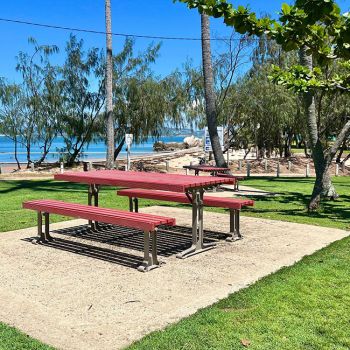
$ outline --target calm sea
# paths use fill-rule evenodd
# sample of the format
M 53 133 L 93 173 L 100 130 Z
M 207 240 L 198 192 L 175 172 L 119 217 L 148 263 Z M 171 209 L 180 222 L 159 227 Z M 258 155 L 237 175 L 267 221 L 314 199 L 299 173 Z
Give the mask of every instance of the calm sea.
M 6 136 L 0 135 L 0 163 L 11 163 L 15 162 L 14 153 L 14 143 L 8 138 Z M 88 146 L 84 148 L 84 154 L 82 159 L 104 159 L 106 152 L 106 145 L 102 142 L 95 143 L 92 143 Z M 131 155 L 138 155 L 153 154 L 153 145 L 156 140 L 150 137 L 145 143 L 131 146 Z M 47 161 L 52 162 L 59 160 L 59 149 L 64 148 L 64 143 L 62 137 L 57 137 L 54 142 L 51 148 L 51 151 L 47 158 Z M 158 140 L 165 142 L 182 142 L 185 136 L 168 136 L 162 137 Z M 33 160 L 39 159 L 41 155 L 40 145 L 34 144 L 31 152 Z M 19 145 L 18 152 L 18 157 L 21 162 L 26 162 L 26 151 L 24 147 Z M 120 157 L 125 157 L 126 153 L 125 146 L 121 153 Z

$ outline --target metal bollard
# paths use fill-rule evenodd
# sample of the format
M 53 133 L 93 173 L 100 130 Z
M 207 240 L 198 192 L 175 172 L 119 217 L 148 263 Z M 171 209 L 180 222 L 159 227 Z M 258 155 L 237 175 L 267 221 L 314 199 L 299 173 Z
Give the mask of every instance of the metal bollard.
M 291 171 L 292 167 L 292 162 L 290 161 L 288 161 L 288 170 Z
M 306 168 L 306 176 L 307 178 L 310 177 L 310 165 L 311 164 L 307 163 Z
M 250 177 L 251 173 L 251 165 L 249 161 L 247 161 L 247 177 Z
M 345 161 L 344 163 L 343 161 L 342 166 L 342 172 L 345 173 L 346 171 Z
M 335 171 L 335 176 L 339 176 L 339 164 L 336 164 Z
M 34 163 L 31 163 L 30 167 L 31 165 L 31 171 L 35 172 L 33 171 L 35 171 Z
M 64 164 L 62 161 L 60 164 L 60 173 L 63 173 L 64 171 Z
M 169 172 L 169 161 L 167 161 L 165 162 L 166 166 L 166 171 Z
M 240 159 L 238 162 L 238 170 L 241 171 L 242 169 L 242 162 Z
M 280 177 L 280 163 L 278 160 L 277 165 L 276 176 L 279 177 Z
M 264 161 L 264 167 L 266 173 L 268 170 L 268 162 L 266 158 Z

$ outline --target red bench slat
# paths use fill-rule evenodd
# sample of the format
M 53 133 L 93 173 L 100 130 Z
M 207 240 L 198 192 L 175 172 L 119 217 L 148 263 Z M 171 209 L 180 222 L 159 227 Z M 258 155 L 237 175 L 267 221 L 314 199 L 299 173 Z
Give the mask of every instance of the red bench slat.
M 134 213 L 121 210 L 97 207 L 54 200 L 34 200 L 34 201 L 23 202 L 23 208 L 44 212 L 80 218 L 88 220 L 94 220 L 106 223 L 113 224 L 144 230 L 153 231 L 158 225 L 175 225 L 175 219 L 173 218 L 159 216 L 150 214 Z
M 187 196 L 183 193 L 172 192 L 162 191 L 154 191 L 142 189 L 125 189 L 117 191 L 118 195 L 131 197 L 138 198 L 142 198 L 158 200 L 179 202 L 178 203 L 190 204 L 190 201 Z M 206 206 L 221 207 L 233 209 L 241 209 L 242 206 L 253 206 L 255 201 L 246 199 L 227 198 L 207 196 L 204 196 L 204 205 Z

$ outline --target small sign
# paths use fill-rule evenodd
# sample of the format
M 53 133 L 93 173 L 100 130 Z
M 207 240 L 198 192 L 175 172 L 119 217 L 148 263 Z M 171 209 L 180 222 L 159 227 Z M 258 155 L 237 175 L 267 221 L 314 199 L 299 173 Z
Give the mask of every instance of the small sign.
M 208 130 L 207 126 L 205 129 L 204 142 L 204 148 L 205 152 L 213 151 L 212 150 L 211 142 Z M 218 136 L 219 134 L 220 144 L 223 151 L 224 149 L 224 128 L 225 127 L 221 126 L 217 128 Z
M 128 148 L 130 148 L 133 142 L 133 134 L 125 134 L 125 142 Z

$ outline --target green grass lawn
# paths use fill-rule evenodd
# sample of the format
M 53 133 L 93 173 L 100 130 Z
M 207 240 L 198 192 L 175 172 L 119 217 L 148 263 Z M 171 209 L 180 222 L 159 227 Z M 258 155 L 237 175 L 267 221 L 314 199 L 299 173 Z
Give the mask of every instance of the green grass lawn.
M 350 255 L 350 239 L 344 239 L 304 259 L 292 267 L 284 269 L 235 294 L 213 306 L 202 310 L 190 317 L 160 332 L 153 333 L 131 347 L 137 349 L 243 349 L 242 341 L 250 342 L 249 349 L 350 349 L 350 286 L 349 277 Z M 312 189 L 313 179 L 289 178 L 253 178 L 246 180 L 244 184 L 266 190 L 280 193 L 275 197 L 256 198 L 256 207 L 243 211 L 245 215 L 346 229 L 350 226 L 350 198 L 349 194 L 350 179 L 346 177 L 333 178 L 340 198 L 337 202 L 325 202 L 317 213 L 309 214 L 305 208 Z M 49 198 L 86 203 L 86 186 L 45 180 L 37 181 L 0 181 L 0 231 L 7 231 L 36 225 L 36 215 L 31 211 L 21 209 L 22 200 Z M 17 349 L 39 350 L 51 348 L 33 340 L 13 328 L 0 324 L 0 350 Z M 127 209 L 128 198 L 117 198 L 114 187 L 101 189 L 100 202 L 103 206 Z M 141 205 L 168 204 L 142 200 Z M 52 216 L 53 222 L 66 219 L 60 216 Z
M 323 349 L 344 350 L 350 349 L 350 284 L 349 277 L 350 255 L 350 239 L 346 238 L 304 259 L 292 267 L 284 268 L 278 272 L 264 278 L 253 285 L 234 294 L 212 306 L 199 311 L 194 315 L 162 331 L 152 333 L 130 347 L 130 350 L 173 349 L 199 350 L 206 349 L 229 350 L 244 349 L 242 342 L 250 342 L 249 349 L 254 350 L 319 350 Z
M 280 194 L 273 197 L 255 197 L 255 208 L 247 208 L 243 211 L 243 215 L 296 222 L 345 229 L 349 229 L 350 225 L 350 177 L 334 177 L 333 181 L 340 196 L 339 201 L 323 203 L 322 208 L 317 212 L 311 214 L 307 212 L 306 207 L 313 185 L 313 178 L 272 178 L 252 178 L 245 180 L 244 184 Z M 50 180 L 30 180 L 28 181 L 0 181 L 0 232 L 8 231 L 36 225 L 36 214 L 32 211 L 21 209 L 21 203 L 26 200 L 46 198 L 85 203 L 87 202 L 87 186 L 80 184 L 57 182 Z M 101 206 L 124 209 L 128 208 L 128 198 L 116 196 L 116 188 L 110 187 L 102 187 L 100 194 L 100 202 Z M 141 206 L 157 205 L 177 205 L 173 203 L 158 202 L 149 200 L 140 200 Z M 60 221 L 68 219 L 61 216 L 52 215 L 52 221 Z M 211 209 L 218 211 L 224 211 L 219 209 Z

